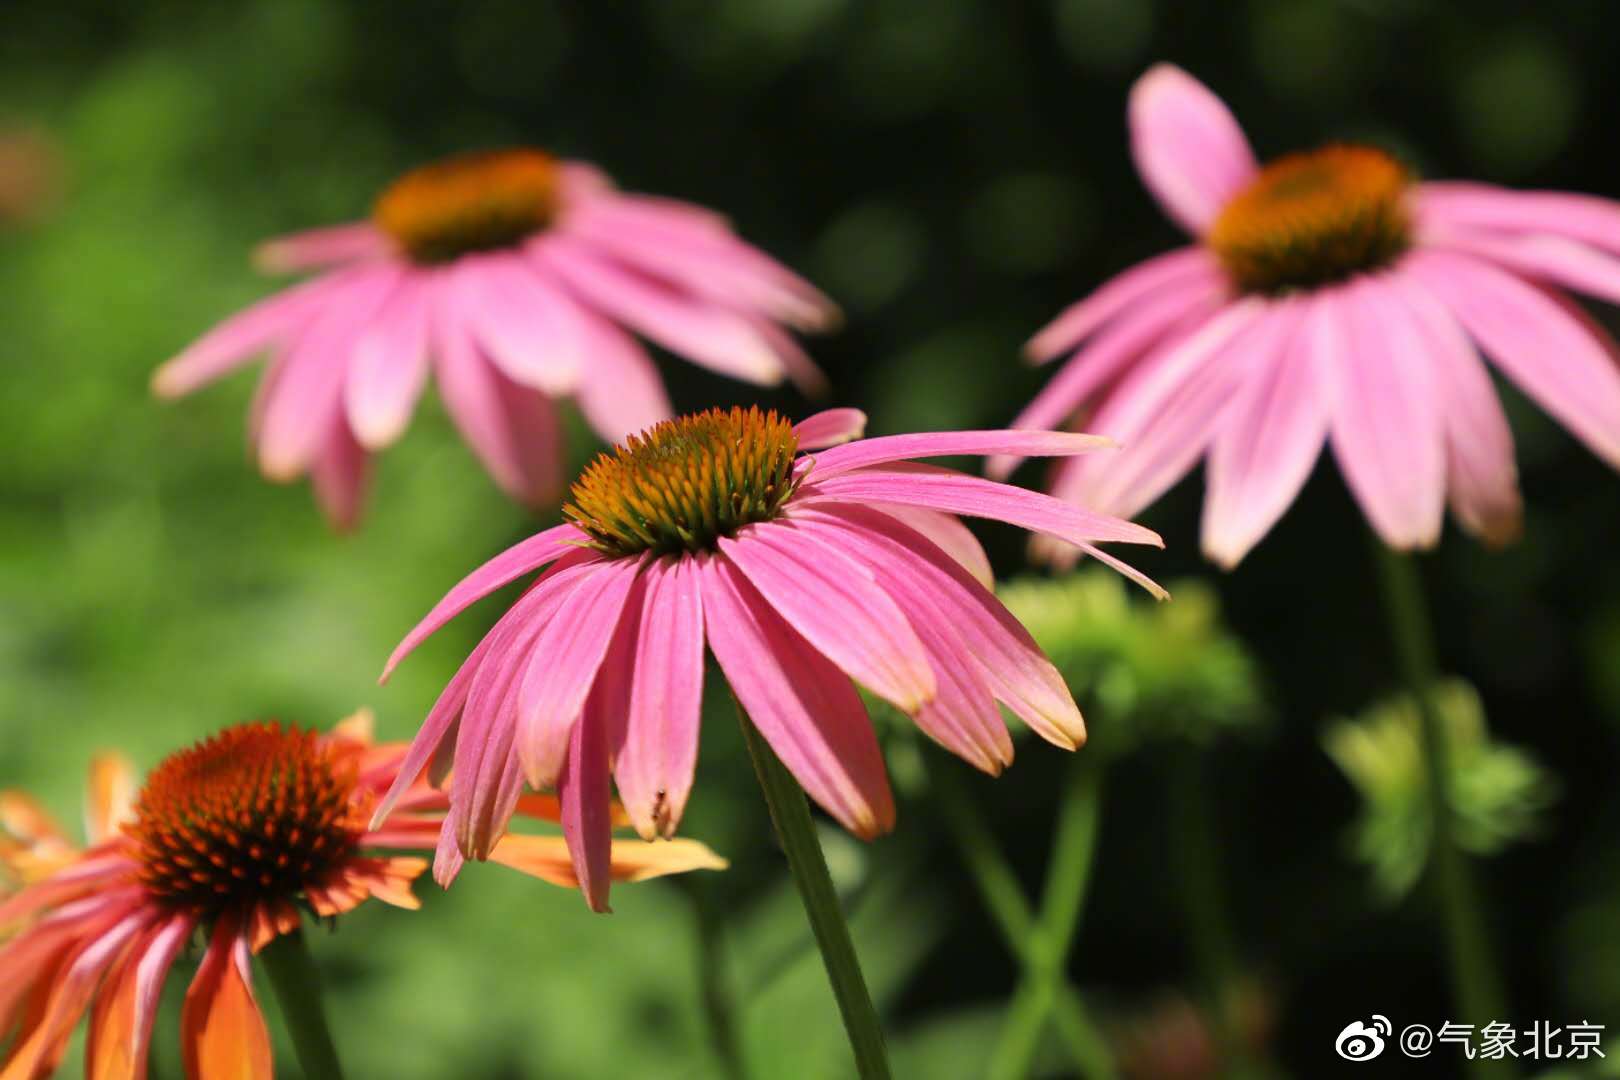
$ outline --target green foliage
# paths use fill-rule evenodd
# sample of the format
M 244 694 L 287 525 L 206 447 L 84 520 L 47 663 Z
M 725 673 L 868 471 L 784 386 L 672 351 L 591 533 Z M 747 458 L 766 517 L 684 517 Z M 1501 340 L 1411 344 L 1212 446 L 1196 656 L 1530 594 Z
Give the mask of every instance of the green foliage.
M 1171 739 L 1207 743 L 1223 735 L 1254 729 L 1266 716 L 1257 668 L 1245 645 L 1221 624 L 1218 597 L 1207 583 L 1189 580 L 1171 586 L 1172 601 L 1160 604 L 1139 596 L 1114 572 L 1101 568 L 1088 568 L 1061 578 L 1024 577 L 1002 585 L 997 594 L 1049 655 L 1087 712 L 1092 749 L 1111 754 L 1125 753 L 1147 742 Z
M 1352 834 L 1353 853 L 1371 869 L 1376 887 L 1388 899 L 1400 898 L 1417 882 L 1428 860 L 1433 821 L 1426 795 L 1418 712 L 1412 698 L 1403 696 L 1373 706 L 1360 719 L 1335 721 L 1323 735 L 1323 746 L 1361 795 L 1362 809 Z M 1528 752 L 1492 740 L 1478 694 L 1468 684 L 1453 680 L 1435 687 L 1434 694 L 1449 736 L 1459 844 L 1476 855 L 1493 855 L 1512 843 L 1535 835 L 1558 791 L 1555 779 Z

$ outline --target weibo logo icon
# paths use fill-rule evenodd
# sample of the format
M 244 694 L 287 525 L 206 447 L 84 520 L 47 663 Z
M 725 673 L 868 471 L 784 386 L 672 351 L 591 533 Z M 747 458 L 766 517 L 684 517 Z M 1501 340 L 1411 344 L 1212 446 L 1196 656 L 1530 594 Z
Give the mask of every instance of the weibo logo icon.
M 1385 1038 L 1392 1033 L 1392 1024 L 1384 1015 L 1374 1014 L 1368 1022 L 1352 1021 L 1343 1028 L 1335 1041 L 1335 1049 L 1339 1056 L 1350 1061 L 1367 1061 L 1378 1057 L 1385 1048 Z

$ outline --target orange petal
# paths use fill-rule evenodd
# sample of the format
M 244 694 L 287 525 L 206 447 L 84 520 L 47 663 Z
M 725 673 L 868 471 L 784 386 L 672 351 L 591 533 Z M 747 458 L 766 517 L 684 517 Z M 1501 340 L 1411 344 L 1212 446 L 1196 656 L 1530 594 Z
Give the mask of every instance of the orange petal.
M 195 922 L 190 916 L 176 916 L 151 928 L 137 939 L 105 979 L 92 1015 L 86 1052 L 86 1080 L 144 1080 L 147 1074 L 147 1053 L 162 986 L 176 956 L 190 935 Z
M 560 800 L 553 794 L 545 793 L 526 793 L 519 798 L 516 813 L 546 821 L 561 822 Z M 616 828 L 630 827 L 631 822 L 627 812 L 617 800 L 613 800 L 610 805 L 611 825 Z
M 614 880 L 633 882 L 686 871 L 725 869 L 729 864 L 705 845 L 689 838 L 664 841 L 614 840 L 611 849 L 611 874 Z M 563 887 L 577 888 L 578 882 L 565 842 L 561 837 L 508 834 L 497 843 L 490 856 L 491 860 Z
M 66 845 L 68 839 L 45 808 L 33 797 L 21 791 L 0 791 L 0 828 L 26 845 L 32 845 L 41 841 L 53 841 Z
M 92 760 L 84 807 L 85 829 L 88 842 L 92 846 L 101 843 L 132 818 L 134 799 L 137 791 L 134 768 L 127 758 L 118 753 L 108 752 L 96 755 Z
M 273 1080 L 271 1047 L 265 1022 L 252 992 L 247 938 L 243 935 L 240 917 L 224 916 L 217 923 L 209 947 L 186 996 L 182 1011 L 182 1053 L 187 1080 Z
M 330 733 L 331 737 L 340 738 L 368 746 L 374 741 L 375 725 L 375 716 L 370 708 L 362 707 L 336 724 Z
M 140 930 L 144 914 L 127 915 L 104 932 L 93 932 L 76 945 L 50 979 L 49 995 L 41 1010 L 25 1019 L 24 1028 L 12 1050 L 12 1055 L 0 1071 L 0 1080 L 26 1080 L 51 1074 L 60 1060 L 75 1026 L 87 1007 L 103 973 L 118 959 L 131 939 Z

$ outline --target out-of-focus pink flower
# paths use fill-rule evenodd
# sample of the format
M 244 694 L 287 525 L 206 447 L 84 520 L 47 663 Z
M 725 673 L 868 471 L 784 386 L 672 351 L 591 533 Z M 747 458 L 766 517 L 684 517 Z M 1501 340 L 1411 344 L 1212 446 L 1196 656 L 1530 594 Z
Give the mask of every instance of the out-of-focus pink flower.
M 23 887 L 0 901 L 0 1067 L 3 1076 L 42 1077 L 53 1073 L 81 1016 L 90 1010 L 87 1074 L 94 1077 L 142 1077 L 159 997 L 174 961 L 193 936 L 201 932 L 208 944 L 182 1010 L 182 1048 L 188 1080 L 227 1076 L 272 1080 L 271 1045 L 251 984 L 250 954 L 300 925 L 300 905 L 321 917 L 335 917 L 374 897 L 405 909 L 418 907 L 410 882 L 428 866 L 425 859 L 386 852 L 434 848 L 447 800 L 421 776 L 401 776 L 404 744 L 372 745 L 370 713 L 361 712 L 323 736 L 274 723 L 240 724 L 163 761 L 134 796 L 131 770 L 121 758 L 97 759 L 86 806 L 88 848 L 77 849 L 31 798 L 0 791 L 0 863 Z M 626 880 L 726 865 L 704 846 L 685 840 L 659 844 L 623 839 L 610 845 L 609 873 Z M 577 883 L 562 837 L 510 834 L 491 852 L 491 859 L 571 888 Z M 556 801 L 532 795 L 515 809 L 527 816 L 557 820 Z M 368 828 L 379 795 L 395 786 L 394 808 Z
M 806 389 L 819 389 L 822 376 L 782 326 L 813 330 L 829 326 L 838 313 L 825 297 L 763 253 L 738 239 L 722 216 L 684 202 L 618 192 L 599 170 L 526 148 L 453 157 L 408 173 L 380 195 L 370 221 L 301 233 L 265 244 L 258 259 L 267 270 L 324 272 L 231 317 L 157 371 L 152 386 L 163 398 L 184 395 L 268 350 L 273 356 L 250 417 L 250 435 L 264 475 L 280 482 L 311 473 L 318 499 L 336 525 L 351 526 L 360 512 L 368 455 L 400 437 L 431 371 L 451 417 L 502 490 L 528 504 L 544 504 L 561 490 L 562 446 L 554 399 L 573 398 L 592 427 L 610 443 L 671 415 L 662 380 L 634 333 L 721 374 L 765 385 L 789 377 Z
M 1198 241 L 1131 267 L 1064 312 L 1028 344 L 1034 360 L 1071 359 L 1013 424 L 1020 428 L 1048 428 L 1075 421 L 1124 445 L 1105 467 L 1080 459 L 1060 463 L 1051 480 L 1054 495 L 1105 512 L 1134 515 L 1205 459 L 1204 551 L 1222 566 L 1234 566 L 1267 532 L 1297 496 L 1325 441 L 1373 528 L 1394 548 L 1421 548 L 1437 541 L 1447 498 L 1461 525 L 1494 544 L 1515 538 L 1522 516 L 1511 434 L 1480 353 L 1604 460 L 1620 467 L 1620 357 L 1611 338 L 1562 295 L 1565 288 L 1620 303 L 1620 204 L 1586 195 L 1512 191 L 1472 182 L 1417 182 L 1394 158 L 1369 146 L 1331 145 L 1258 165 L 1238 125 L 1221 100 L 1179 68 L 1159 64 L 1140 78 L 1129 98 L 1129 124 L 1137 169 L 1164 209 Z M 992 475 L 1005 475 L 1017 462 L 1007 457 L 992 464 Z
M 849 830 L 868 839 L 892 828 L 894 808 L 883 761 L 856 683 L 908 714 L 929 737 L 988 773 L 997 774 L 1013 757 L 998 700 L 1050 742 L 1072 750 L 1085 739 L 1083 721 L 1060 674 L 993 594 L 985 554 L 955 514 L 1002 520 L 1088 552 L 1159 593 L 1156 585 L 1093 546 L 1100 542 L 1161 544 L 1152 531 L 1050 497 L 907 459 L 969 454 L 1074 455 L 1107 446 L 1107 440 L 1069 433 L 987 431 L 904 435 L 856 441 L 866 418 L 854 409 L 830 410 L 794 426 L 773 412 L 712 410 L 658 425 L 596 460 L 573 485 L 567 523 L 539 533 L 493 559 L 454 587 L 396 649 L 387 670 L 470 604 L 520 577 L 545 569 L 464 662 L 424 722 L 402 771 L 413 774 L 434 758 L 454 762 L 449 815 L 434 872 L 443 881 L 456 874 L 463 856 L 482 858 L 497 846 L 523 785 L 556 790 L 579 877 L 594 905 L 607 902 L 606 819 L 611 774 L 632 823 L 645 838 L 673 832 L 689 796 L 696 761 L 705 644 L 760 733 L 812 798 Z

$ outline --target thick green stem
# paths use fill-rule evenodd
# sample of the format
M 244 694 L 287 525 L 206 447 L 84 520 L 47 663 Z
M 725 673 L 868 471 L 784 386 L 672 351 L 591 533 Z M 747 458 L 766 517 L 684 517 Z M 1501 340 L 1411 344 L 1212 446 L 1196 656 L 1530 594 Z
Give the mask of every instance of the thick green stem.
M 1172 840 L 1171 849 L 1177 868 L 1177 891 L 1181 898 L 1196 967 L 1213 1023 L 1217 1042 L 1228 1065 L 1227 1075 L 1240 1078 L 1257 1074 L 1235 1016 L 1233 995 L 1238 985 L 1238 962 L 1223 896 L 1213 811 L 1200 748 L 1180 750 L 1169 792 Z
M 1432 696 L 1436 665 L 1432 631 L 1414 559 L 1376 543 L 1392 638 L 1404 676 L 1419 712 L 1432 829 L 1431 868 L 1441 907 L 1449 951 L 1451 980 L 1461 1021 L 1478 1025 L 1508 1019 L 1504 986 L 1490 949 L 1486 925 L 1467 858 L 1458 845 L 1449 745 L 1445 725 Z M 1508 1062 L 1476 1058 L 1469 1064 L 1475 1076 L 1484 1077 L 1512 1076 L 1515 1071 Z
M 676 879 L 691 902 L 697 937 L 701 997 L 711 1044 L 723 1074 L 729 1080 L 743 1080 L 747 1075 L 739 1045 L 735 1016 L 734 996 L 725 957 L 725 933 L 724 923 L 709 886 L 694 875 L 685 875 Z
M 882 1028 L 861 971 L 849 931 L 820 846 L 805 794 L 748 718 L 739 701 L 737 708 L 744 737 L 780 842 L 802 900 L 840 1010 L 860 1077 L 866 1080 L 890 1077 Z
M 1022 953 L 1025 969 L 1022 983 L 1010 1006 L 991 1063 L 990 1076 L 1015 1080 L 1028 1076 L 1040 1046 L 1040 1036 L 1066 990 L 1065 968 L 1081 916 L 1095 853 L 1100 817 L 1102 774 L 1089 755 L 1076 758 L 1063 794 L 1039 919 L 1024 938 Z M 1105 1044 L 1082 1010 L 1084 1045 L 1075 1062 L 1087 1077 L 1106 1078 L 1115 1075 Z
M 1032 945 L 1038 933 L 1034 916 L 1019 883 L 972 802 L 972 795 L 949 768 L 931 771 L 931 782 L 937 793 L 935 802 L 963 861 L 972 876 L 983 900 L 1006 944 L 1026 971 L 1026 982 L 1035 962 Z M 1085 1076 L 1108 1080 L 1115 1075 L 1105 1039 L 1095 1025 L 1079 995 L 1059 966 L 1057 987 L 1049 1008 L 1055 1027 L 1069 1049 L 1072 1060 Z M 1017 1009 L 1021 1025 L 1043 1007 L 1040 1000 L 1023 1006 L 1016 997 L 1011 1009 Z
M 259 953 L 259 959 L 267 973 L 303 1072 L 309 1080 L 341 1080 L 342 1071 L 324 1014 L 319 974 L 301 930 L 277 937 Z

